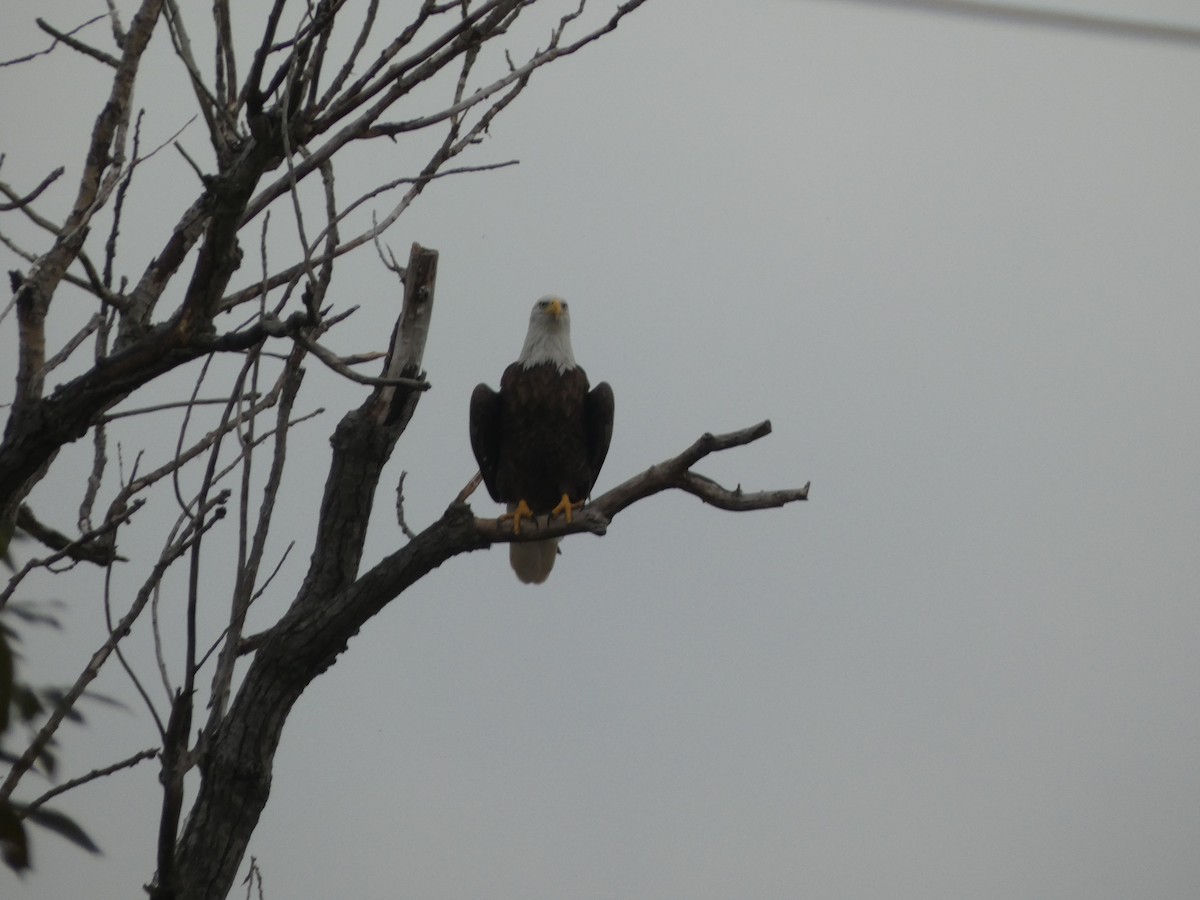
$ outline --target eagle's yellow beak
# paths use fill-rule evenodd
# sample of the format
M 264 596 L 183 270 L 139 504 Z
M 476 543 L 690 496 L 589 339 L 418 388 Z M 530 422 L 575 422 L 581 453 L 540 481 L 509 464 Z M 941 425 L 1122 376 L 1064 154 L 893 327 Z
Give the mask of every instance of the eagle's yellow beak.
M 551 300 L 547 308 L 547 312 L 556 319 L 560 318 L 563 312 L 563 303 L 558 299 L 556 298 Z

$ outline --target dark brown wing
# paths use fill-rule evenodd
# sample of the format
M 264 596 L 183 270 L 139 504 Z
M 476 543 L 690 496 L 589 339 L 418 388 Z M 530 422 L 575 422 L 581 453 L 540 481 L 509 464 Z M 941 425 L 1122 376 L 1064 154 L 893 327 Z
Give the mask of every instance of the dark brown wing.
M 496 480 L 500 451 L 502 407 L 500 394 L 481 382 L 473 391 L 470 402 L 469 429 L 471 446 L 484 482 L 492 498 L 498 502 L 503 502 L 497 491 Z
M 597 479 L 611 443 L 615 406 L 614 396 L 611 386 L 606 382 L 601 382 L 587 394 L 585 404 L 585 418 L 588 460 L 591 476 L 589 491 Z

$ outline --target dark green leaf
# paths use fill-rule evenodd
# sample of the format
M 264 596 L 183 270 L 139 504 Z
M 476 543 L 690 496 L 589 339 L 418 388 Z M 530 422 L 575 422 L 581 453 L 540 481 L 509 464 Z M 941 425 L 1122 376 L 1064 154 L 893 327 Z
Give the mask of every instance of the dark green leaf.
M 6 865 L 15 871 L 20 872 L 29 868 L 29 859 L 27 839 L 23 825 L 18 816 L 16 810 L 7 802 L 0 802 L 0 852 Z
M 66 693 L 63 689 L 57 688 L 44 688 L 41 692 L 43 697 L 48 701 L 50 706 L 55 707 L 65 707 Z M 83 716 L 73 706 L 65 709 L 64 716 L 68 721 L 79 723 L 84 721 Z
M 15 566 L 9 551 L 9 546 L 15 530 L 15 522 L 11 521 L 0 522 L 0 562 L 11 571 L 15 571 Z
M 40 807 L 33 810 L 24 810 L 24 815 L 27 820 L 56 833 L 89 852 L 96 853 L 101 852 L 99 848 L 82 828 L 72 819 L 63 813 Z
M 30 624 L 48 626 L 60 630 L 63 626 L 57 616 L 45 610 L 46 607 L 58 608 L 65 605 L 59 600 L 43 600 L 39 601 L 24 601 L 10 602 L 5 609 L 17 618 Z
M 109 695 L 87 689 L 81 695 L 89 700 L 120 709 L 129 709 L 128 705 L 116 698 Z
M 46 775 L 52 778 L 55 774 L 57 766 L 57 757 L 55 753 L 51 751 L 49 743 L 42 747 L 36 758 L 37 763 Z
M 12 691 L 12 701 L 16 706 L 23 721 L 29 721 L 44 712 L 44 708 L 35 691 L 24 685 L 14 683 Z
M 13 702 L 13 695 L 14 685 L 13 680 L 14 674 L 12 652 L 4 635 L 0 633 L 0 735 L 8 729 L 10 708 Z

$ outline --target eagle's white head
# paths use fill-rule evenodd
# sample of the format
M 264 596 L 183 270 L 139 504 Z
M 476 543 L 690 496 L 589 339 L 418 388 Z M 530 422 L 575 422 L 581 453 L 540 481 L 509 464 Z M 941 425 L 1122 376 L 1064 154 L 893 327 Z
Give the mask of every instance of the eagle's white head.
M 568 304 L 560 297 L 548 295 L 537 300 L 531 311 L 528 331 L 518 361 L 525 368 L 547 363 L 555 364 L 561 373 L 576 366 L 570 339 L 570 318 Z

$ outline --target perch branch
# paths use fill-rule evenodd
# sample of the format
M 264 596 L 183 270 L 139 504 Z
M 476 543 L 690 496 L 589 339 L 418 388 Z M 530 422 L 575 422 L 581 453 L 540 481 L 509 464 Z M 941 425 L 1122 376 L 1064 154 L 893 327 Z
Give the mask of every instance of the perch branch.
M 715 481 L 692 471 L 691 467 L 710 454 L 748 444 L 771 433 L 771 423 L 766 420 L 758 424 L 738 431 L 717 435 L 705 433 L 679 455 L 652 466 L 590 501 L 571 523 L 553 521 L 521 536 L 514 535 L 510 523 L 501 524 L 497 519 L 475 519 L 475 529 L 489 543 L 544 539 L 582 532 L 604 534 L 612 517 L 633 503 L 662 491 L 676 489 L 692 494 L 707 504 L 729 511 L 748 511 L 775 508 L 797 501 L 807 500 L 809 483 L 800 488 L 745 493 L 740 486 L 733 489 L 726 488 Z

